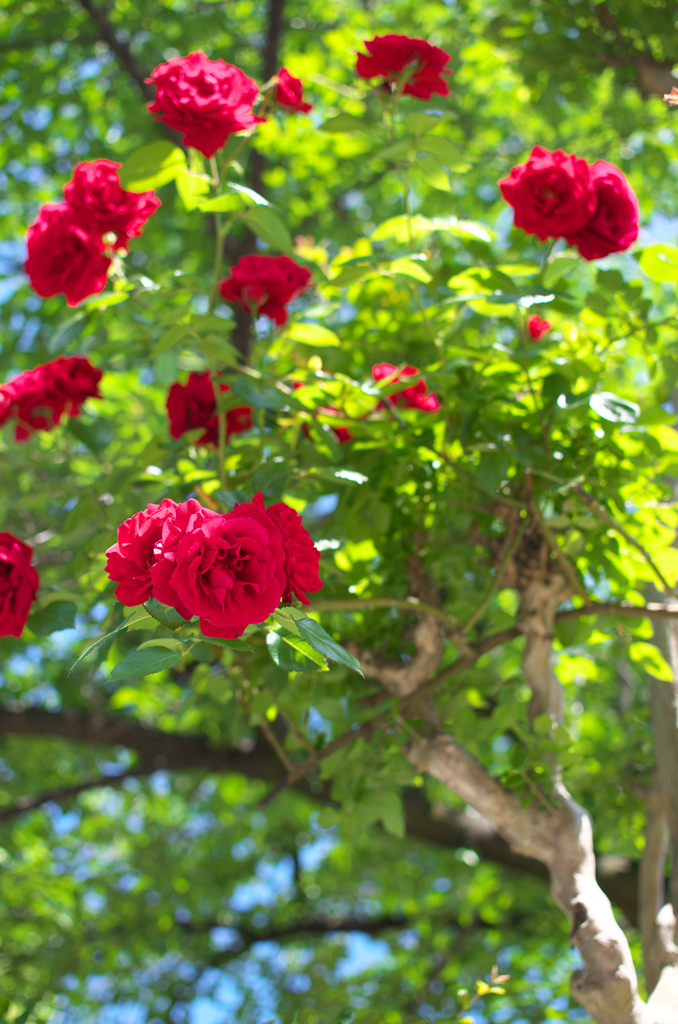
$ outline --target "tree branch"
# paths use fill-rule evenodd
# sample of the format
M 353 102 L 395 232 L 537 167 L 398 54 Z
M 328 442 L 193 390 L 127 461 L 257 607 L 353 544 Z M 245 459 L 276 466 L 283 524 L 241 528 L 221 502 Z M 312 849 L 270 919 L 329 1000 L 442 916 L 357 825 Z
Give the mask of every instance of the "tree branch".
M 139 87 L 145 99 L 151 102 L 155 97 L 155 90 L 153 86 L 145 82 L 146 73 L 126 43 L 119 40 L 115 30 L 108 18 L 105 7 L 100 7 L 94 4 L 93 0 L 77 0 L 90 16 L 97 28 L 100 40 L 106 43 L 115 54 L 121 65 Z

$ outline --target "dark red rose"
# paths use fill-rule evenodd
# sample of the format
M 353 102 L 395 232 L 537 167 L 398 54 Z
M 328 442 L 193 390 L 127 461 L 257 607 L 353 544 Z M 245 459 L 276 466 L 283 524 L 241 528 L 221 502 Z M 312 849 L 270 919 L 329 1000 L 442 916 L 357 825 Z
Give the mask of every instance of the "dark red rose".
M 106 551 L 107 558 L 106 571 L 110 579 L 120 584 L 115 591 L 116 598 L 125 606 L 135 606 L 144 603 L 152 595 L 151 569 L 157 558 L 161 541 L 163 525 L 167 519 L 174 515 L 177 505 L 170 499 L 165 499 L 159 504 L 149 504 L 146 509 L 126 520 L 118 527 L 117 542 Z
M 0 636 L 9 636 L 20 637 L 25 626 L 31 607 L 39 588 L 39 574 L 31 564 L 33 549 L 8 532 L 0 532 Z
M 284 325 L 287 320 L 287 305 L 307 288 L 312 276 L 310 272 L 286 256 L 270 256 L 250 255 L 242 257 L 232 269 L 230 277 L 223 280 L 220 285 L 220 294 L 228 302 L 241 304 L 246 311 L 267 316 L 279 325 Z
M 592 217 L 598 201 L 590 167 L 586 161 L 558 150 L 551 152 L 539 146 L 535 146 L 527 162 L 512 169 L 509 177 L 498 181 L 505 201 L 515 210 L 514 224 L 526 232 L 535 234 L 543 241 L 550 237 L 557 238 L 582 228 Z
M 532 338 L 538 341 L 542 336 L 550 331 L 552 326 L 551 323 L 543 319 L 539 315 L 534 315 L 528 319 L 528 330 Z
M 213 386 L 209 370 L 202 373 L 191 373 L 185 386 L 178 382 L 172 385 L 169 391 L 166 406 L 170 422 L 170 433 L 172 437 L 179 438 L 189 430 L 196 428 L 205 428 L 203 435 L 197 440 L 199 444 L 218 444 L 218 418 Z M 226 414 L 226 424 L 227 438 L 232 434 L 247 430 L 252 427 L 252 408 L 248 406 L 240 406 L 228 410 Z M 219 384 L 221 391 L 231 390 L 229 384 Z
M 98 385 L 103 373 L 83 357 L 60 357 L 54 361 L 21 373 L 11 381 L 0 388 L 0 393 L 3 397 L 1 416 L 9 409 L 9 415 L 15 415 L 18 421 L 14 439 L 21 441 L 29 437 L 32 431 L 39 429 L 48 430 L 57 425 L 66 410 L 71 417 L 80 415 L 82 403 L 88 398 L 101 398 Z
M 293 592 L 303 604 L 310 604 L 305 593 L 314 593 L 321 589 L 323 585 L 318 574 L 320 554 L 309 534 L 302 524 L 302 517 L 283 501 L 269 506 L 266 511 L 268 515 L 278 526 L 281 532 L 285 556 L 284 568 L 287 581 L 282 598 L 283 602 L 289 602 Z M 260 499 L 263 507 L 263 500 L 259 494 L 254 500 Z
M 89 218 L 102 235 L 112 231 L 117 237 L 116 247 L 127 248 L 129 238 L 142 234 L 143 225 L 161 204 L 153 191 L 136 193 L 124 190 L 120 184 L 118 170 L 122 165 L 105 159 L 80 163 L 74 170 L 72 180 L 64 186 L 64 197 L 71 207 L 85 218 Z
M 200 628 L 204 636 L 239 636 L 248 624 L 263 622 L 279 604 L 287 584 L 285 572 L 285 553 L 280 529 L 263 508 L 263 500 L 259 494 L 253 502 L 236 505 L 232 512 L 221 515 L 204 508 L 192 498 L 177 507 L 175 515 L 164 523 L 160 557 L 151 570 L 154 597 L 175 607 L 184 607 L 187 611 L 200 617 Z
M 430 99 L 432 94 L 447 95 L 450 91 L 448 85 L 441 76 L 453 73 L 444 69 L 450 59 L 450 54 L 438 47 L 432 45 L 424 40 L 396 34 L 390 34 L 383 36 L 378 36 L 364 44 L 369 54 L 358 54 L 356 73 L 363 78 L 381 77 L 393 84 L 406 69 L 410 74 L 403 92 L 421 99 Z
M 148 105 L 148 111 L 160 115 L 155 118 L 184 135 L 184 144 L 193 147 L 209 158 L 224 145 L 231 134 L 252 128 L 266 119 L 253 115 L 252 108 L 258 94 L 258 85 L 239 69 L 220 60 L 211 61 L 203 52 L 195 52 L 186 57 L 175 58 L 155 68 L 150 79 L 144 81 L 157 86 L 156 99 Z
M 637 199 L 622 171 L 612 164 L 599 160 L 589 167 L 597 201 L 593 216 L 578 230 L 568 230 L 563 233 L 569 245 L 575 245 L 586 260 L 593 260 L 628 249 L 639 236 L 639 208 Z
M 88 296 L 100 292 L 104 288 L 111 260 L 103 254 L 103 245 L 98 226 L 66 203 L 43 205 L 35 223 L 28 228 L 26 235 L 28 257 L 23 267 L 35 292 L 43 298 L 48 298 L 60 293 L 65 295 L 69 306 L 74 306 Z
M 306 113 L 312 109 L 312 104 L 303 101 L 303 85 L 301 80 L 292 76 L 284 66 L 278 73 L 275 98 L 278 105 L 284 110 L 289 113 L 301 112 Z
M 407 408 L 413 408 L 429 412 L 437 411 L 440 407 L 440 402 L 434 393 L 427 393 L 427 384 L 421 379 L 416 385 L 409 386 L 391 395 L 390 399 L 394 404 Z M 419 372 L 418 368 L 407 365 L 400 372 L 396 366 L 386 363 L 381 363 L 373 366 L 372 372 L 374 380 L 379 381 L 394 376 L 390 383 L 394 384 L 409 376 L 417 375 Z M 381 402 L 379 404 L 382 408 L 385 403 Z

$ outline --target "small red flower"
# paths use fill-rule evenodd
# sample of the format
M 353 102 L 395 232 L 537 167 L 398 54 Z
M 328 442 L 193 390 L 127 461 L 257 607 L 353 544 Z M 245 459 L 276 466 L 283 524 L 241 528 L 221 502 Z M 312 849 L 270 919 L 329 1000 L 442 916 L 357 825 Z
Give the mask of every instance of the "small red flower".
M 28 255 L 24 267 L 34 291 L 45 299 L 61 293 L 65 295 L 69 306 L 74 306 L 90 295 L 99 293 L 105 286 L 111 260 L 104 255 L 100 231 L 96 222 L 74 209 L 67 203 L 45 204 L 41 209 L 35 222 L 27 229 L 26 238 Z
M 403 92 L 421 99 L 430 99 L 432 94 L 447 95 L 450 90 L 442 76 L 453 72 L 444 70 L 450 59 L 450 54 L 438 47 L 432 45 L 424 40 L 396 34 L 389 34 L 384 36 L 378 36 L 365 44 L 368 54 L 358 54 L 356 73 L 363 78 L 382 77 L 388 83 L 395 83 L 404 71 L 410 72 L 408 79 Z
M 550 331 L 552 326 L 551 323 L 543 319 L 538 315 L 532 315 L 528 321 L 528 330 L 532 338 L 538 341 L 542 336 Z
M 440 407 L 440 402 L 434 393 L 427 393 L 427 384 L 421 379 L 417 384 L 403 389 L 391 395 L 390 399 L 394 404 L 407 408 L 413 408 L 428 412 L 437 411 Z M 409 376 L 417 375 L 419 372 L 418 368 L 407 365 L 400 372 L 396 366 L 386 363 L 381 363 L 373 366 L 372 372 L 374 380 L 378 381 L 393 377 L 390 383 L 394 384 Z M 379 407 L 385 407 L 385 402 L 379 402 Z
M 20 637 L 26 624 L 31 606 L 37 594 L 40 584 L 38 572 L 31 564 L 33 549 L 9 532 L 0 532 L 0 636 Z
M 57 425 L 66 410 L 70 417 L 78 416 L 84 401 L 88 398 L 102 398 L 98 386 L 103 373 L 83 357 L 61 357 L 50 363 L 39 365 L 32 370 L 24 371 L 11 381 L 0 387 L 0 421 L 4 422 L 13 415 L 18 419 L 14 437 L 18 441 L 26 440 L 34 430 L 48 430 Z
M 80 163 L 74 170 L 72 180 L 64 186 L 64 197 L 73 210 L 78 211 L 84 219 L 96 224 L 101 235 L 112 231 L 116 236 L 116 247 L 127 249 L 129 238 L 142 234 L 143 225 L 162 203 L 152 191 L 136 193 L 122 189 L 117 170 L 123 165 L 104 159 L 99 160 Z
M 196 428 L 205 428 L 203 435 L 197 440 L 199 444 L 218 444 L 218 418 L 213 386 L 209 370 L 202 373 L 191 373 L 185 386 L 177 381 L 169 390 L 166 406 L 170 423 L 170 433 L 173 438 L 179 438 L 189 430 Z M 226 415 L 226 426 L 227 438 L 234 434 L 250 429 L 253 425 L 252 408 L 246 405 L 228 409 Z M 219 384 L 220 390 L 224 392 L 230 390 L 229 384 Z
M 232 269 L 230 276 L 220 283 L 220 294 L 228 302 L 241 304 L 246 311 L 256 314 L 264 314 L 279 325 L 284 325 L 287 320 L 287 305 L 305 291 L 311 281 L 312 273 L 286 256 L 249 255 L 242 257 Z
M 306 113 L 312 109 L 312 104 L 303 101 L 303 85 L 301 80 L 291 75 L 284 66 L 278 73 L 275 97 L 278 105 L 284 110 L 289 113 L 301 112 Z
M 220 60 L 211 61 L 204 53 L 197 51 L 186 57 L 175 58 L 155 68 L 150 79 L 144 81 L 157 86 L 156 99 L 148 105 L 148 111 L 160 115 L 154 119 L 163 121 L 167 126 L 184 135 L 184 144 L 193 147 L 209 158 L 224 145 L 230 135 L 254 127 L 266 120 L 253 114 L 252 108 L 258 94 L 258 84 L 239 69 Z

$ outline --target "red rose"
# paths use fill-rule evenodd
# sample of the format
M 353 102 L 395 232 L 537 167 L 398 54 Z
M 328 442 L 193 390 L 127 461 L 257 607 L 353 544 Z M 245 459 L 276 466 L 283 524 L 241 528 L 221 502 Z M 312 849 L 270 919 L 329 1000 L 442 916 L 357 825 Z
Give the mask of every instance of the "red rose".
M 539 340 L 542 336 L 550 331 L 552 326 L 549 322 L 536 315 L 534 315 L 528 319 L 528 330 L 531 336 L 535 340 Z
M 391 395 L 390 400 L 395 404 L 407 408 L 413 408 L 429 412 L 437 411 L 440 407 L 440 402 L 434 393 L 427 393 L 427 384 L 421 379 L 417 384 L 403 389 Z M 393 376 L 391 383 L 397 383 L 405 377 L 419 374 L 419 369 L 408 365 L 399 371 L 396 366 L 386 363 L 381 363 L 373 366 L 372 373 L 375 380 L 382 380 Z M 378 404 L 383 407 L 385 403 L 381 402 Z
M 154 596 L 161 601 L 200 616 L 200 628 L 204 636 L 239 636 L 248 624 L 263 622 L 279 604 L 287 585 L 284 567 L 286 558 L 280 529 L 263 508 L 263 501 L 259 494 L 254 502 L 237 505 L 231 513 L 221 515 L 204 508 L 192 498 L 177 507 L 175 515 L 164 523 L 160 556 L 151 570 Z
M 268 256 L 250 255 L 242 257 L 231 271 L 231 276 L 220 283 L 220 294 L 226 301 L 241 304 L 246 311 L 266 315 L 280 326 L 287 322 L 287 305 L 307 288 L 312 277 L 311 273 L 286 256 Z
M 57 425 L 70 402 L 69 416 L 79 416 L 82 403 L 89 397 L 102 398 L 97 385 L 103 376 L 100 370 L 92 366 L 85 357 L 63 357 L 20 374 L 7 384 L 2 386 L 1 392 L 9 399 L 12 413 L 19 419 L 15 434 L 16 440 L 25 440 L 33 430 L 40 429 L 48 430 Z
M 88 296 L 100 292 L 105 286 L 110 260 L 102 254 L 103 245 L 97 225 L 75 210 L 67 203 L 45 204 L 39 212 L 37 220 L 28 229 L 26 235 L 28 257 L 24 265 L 25 271 L 35 292 L 43 298 L 48 298 L 60 293 L 65 294 L 69 306 L 74 306 Z
M 30 609 L 39 588 L 39 574 L 31 564 L 33 549 L 8 532 L 0 532 L 0 636 L 9 636 L 20 637 L 26 624 Z
M 21 373 L 11 381 L 0 388 L 3 399 L 3 407 L 0 411 L 4 422 L 8 417 L 5 413 L 9 407 L 9 415 L 15 415 L 19 421 L 15 431 L 15 440 L 22 441 L 29 437 L 32 431 L 39 429 L 48 430 L 56 426 L 67 408 L 71 417 L 80 415 L 82 403 L 88 398 L 101 398 L 98 385 L 103 373 L 92 365 L 85 357 L 60 357 L 54 361 Z
M 120 185 L 118 170 L 122 165 L 105 159 L 99 159 L 94 161 L 81 163 L 75 168 L 72 180 L 64 186 L 64 197 L 72 208 L 96 225 L 101 235 L 112 231 L 117 237 L 117 247 L 128 248 L 128 238 L 142 234 L 143 225 L 161 204 L 159 200 L 152 191 L 137 193 L 124 190 Z
M 432 94 L 447 95 L 450 91 L 448 85 L 441 76 L 453 73 L 444 69 L 450 59 L 450 54 L 438 47 L 432 45 L 424 40 L 396 34 L 382 35 L 364 44 L 369 54 L 358 54 L 356 69 L 358 75 L 363 78 L 382 77 L 390 83 L 396 82 L 399 76 L 406 70 L 411 72 L 403 92 L 421 99 L 430 99 Z
M 169 391 L 166 406 L 170 422 L 170 433 L 173 438 L 178 438 L 191 429 L 200 427 L 206 430 L 198 440 L 198 444 L 218 444 L 218 418 L 213 386 L 209 371 L 201 373 L 191 373 L 185 386 L 178 382 L 172 385 Z M 227 439 L 232 434 L 247 430 L 252 427 L 252 408 L 248 406 L 240 406 L 228 410 L 226 414 L 226 425 Z M 231 390 L 229 384 L 219 384 L 221 391 Z
M 110 579 L 120 584 L 115 591 L 115 596 L 125 606 L 135 606 L 144 603 L 152 594 L 151 571 L 158 554 L 164 522 L 176 512 L 177 504 L 170 499 L 165 499 L 159 504 L 149 504 L 145 511 L 140 511 L 119 525 L 117 533 L 117 542 L 106 551 L 107 558 L 106 571 Z
M 150 79 L 144 80 L 157 86 L 156 100 L 148 105 L 148 111 L 161 115 L 154 119 L 162 121 L 169 127 L 184 134 L 184 144 L 195 148 L 208 158 L 224 145 L 231 134 L 252 128 L 266 119 L 253 115 L 252 108 L 258 94 L 258 84 L 239 69 L 220 60 L 210 61 L 203 52 L 193 52 L 189 56 L 173 59 L 155 68 Z
M 597 202 L 593 215 L 582 227 L 564 232 L 568 244 L 576 246 L 585 259 L 594 260 L 629 248 L 638 237 L 639 229 L 639 208 L 637 199 L 622 171 L 612 164 L 598 159 L 590 168 L 591 178 L 594 186 Z
M 303 85 L 301 80 L 292 76 L 284 66 L 278 73 L 275 98 L 278 105 L 284 110 L 289 113 L 302 112 L 306 113 L 312 109 L 312 104 L 303 101 Z
M 284 566 L 287 583 L 282 598 L 283 602 L 290 602 L 292 591 L 304 605 L 310 603 L 304 594 L 317 592 L 323 585 L 318 575 L 320 554 L 309 534 L 302 524 L 302 517 L 283 501 L 270 506 L 266 511 L 268 515 L 279 527 L 282 537 L 285 554 L 285 562 Z M 257 495 L 254 500 L 263 507 L 262 495 Z
M 598 201 L 590 167 L 586 161 L 558 150 L 551 152 L 539 146 L 535 146 L 527 162 L 512 169 L 509 177 L 498 181 L 505 201 L 515 210 L 514 224 L 526 232 L 535 234 L 543 241 L 550 237 L 560 237 L 582 228 L 593 215 Z

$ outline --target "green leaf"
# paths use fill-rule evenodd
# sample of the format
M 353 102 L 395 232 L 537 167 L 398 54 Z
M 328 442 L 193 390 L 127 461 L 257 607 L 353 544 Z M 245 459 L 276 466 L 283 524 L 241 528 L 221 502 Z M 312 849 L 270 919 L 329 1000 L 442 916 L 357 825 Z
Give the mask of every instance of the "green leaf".
M 340 719 L 344 717 L 344 708 L 340 700 L 334 697 L 324 697 L 314 702 L 314 705 L 319 714 L 325 719 L 329 721 Z
M 645 249 L 640 257 L 640 266 L 649 278 L 657 282 L 678 282 L 678 247 L 664 244 L 658 244 Z
M 392 791 L 387 791 L 379 794 L 380 800 L 380 817 L 384 828 L 387 833 L 398 838 L 403 838 L 405 834 L 405 822 L 402 802 L 399 794 Z
M 240 216 L 241 220 L 251 228 L 259 237 L 273 248 L 285 253 L 292 253 L 293 249 L 292 239 L 287 228 L 274 211 L 269 207 L 258 207 Z
M 115 429 L 103 419 L 80 415 L 70 419 L 68 425 L 69 432 L 88 447 L 92 452 L 97 453 L 104 450 L 115 438 Z
M 199 208 L 201 212 L 207 213 L 242 211 L 245 204 L 240 196 L 236 194 L 230 193 L 207 200 L 199 202 Z
M 279 409 L 287 404 L 286 396 L 274 388 L 265 388 L 257 387 L 248 380 L 241 379 L 235 381 L 232 385 L 232 391 L 250 405 L 257 409 Z
M 332 638 L 319 623 L 307 617 L 296 621 L 297 626 L 302 637 L 317 651 L 332 661 L 345 665 L 363 677 L 358 660 L 336 642 Z
M 264 197 L 254 190 L 242 184 L 234 182 L 228 182 L 227 184 L 230 189 L 252 201 L 255 205 L 270 206 L 269 201 Z
M 175 181 L 177 190 L 186 210 L 190 211 L 201 205 L 201 197 L 209 193 L 210 188 L 210 184 L 206 176 L 192 173 L 184 168 L 179 168 L 176 174 Z
M 239 638 L 233 638 L 211 637 L 203 634 L 206 642 L 231 650 L 250 652 L 255 649 Z
M 340 287 L 346 287 L 359 281 L 370 275 L 374 276 L 376 272 L 374 268 L 368 265 L 348 266 L 344 269 L 340 270 L 339 274 L 331 280 L 330 285 Z
M 655 645 L 642 641 L 637 641 L 630 644 L 628 649 L 631 659 L 656 679 L 669 682 L 673 681 L 673 671 L 659 650 Z
M 129 654 L 116 664 L 109 677 L 109 681 L 115 681 L 129 678 L 142 677 L 162 671 L 172 667 L 179 661 L 181 654 L 162 647 L 149 647 L 139 648 Z
M 278 463 L 266 462 L 258 467 L 251 479 L 251 486 L 254 493 L 262 492 L 265 497 L 277 497 L 281 496 L 286 486 L 290 473 L 289 468 Z
M 134 192 L 142 192 L 156 189 L 175 179 L 179 171 L 186 167 L 186 159 L 183 151 L 168 141 L 161 140 L 142 147 L 127 158 L 119 172 L 120 182 L 124 189 Z
M 550 715 L 546 713 L 539 714 L 541 715 L 536 716 L 533 722 L 533 728 L 535 733 L 540 736 L 547 736 L 553 727 L 553 723 Z
M 303 639 L 284 630 L 279 632 L 270 631 L 267 635 L 266 640 L 268 651 L 275 664 L 284 671 L 309 671 L 328 670 L 323 658 Z
M 461 173 L 469 169 L 469 165 L 463 158 L 460 152 L 453 144 L 443 137 L 435 135 L 426 135 L 419 143 L 420 149 L 436 157 L 446 166 L 452 171 L 456 173 Z
M 57 631 L 74 627 L 77 605 L 69 601 L 54 601 L 44 608 L 34 612 L 29 617 L 27 623 L 28 628 L 37 636 L 47 636 Z
M 412 140 L 402 140 L 377 152 L 372 155 L 372 159 L 397 160 L 406 157 L 416 149 Z
M 159 622 L 172 630 L 175 630 L 186 624 L 187 620 L 175 609 L 162 603 L 151 597 L 148 601 L 144 603 L 144 608 Z
M 139 645 L 138 650 L 140 650 L 155 647 L 159 647 L 178 652 L 184 650 L 184 646 L 181 640 L 173 638 L 156 638 L 146 641 Z
M 424 283 L 428 283 L 432 280 L 432 276 L 419 261 L 415 261 L 407 258 L 402 258 L 393 262 L 390 266 L 392 272 L 412 278 Z
M 592 395 L 589 400 L 590 407 L 603 419 L 612 422 L 635 423 L 636 419 L 640 412 L 640 407 L 635 403 L 608 392 L 599 392 Z
M 437 190 L 449 192 L 451 191 L 448 175 L 446 171 L 438 161 L 432 156 L 425 155 L 418 158 L 414 166 L 419 169 L 427 183 Z
M 180 323 L 174 325 L 164 332 L 157 344 L 150 353 L 150 358 L 153 359 L 172 348 L 187 336 L 193 333 L 190 325 Z
M 130 615 L 121 622 L 115 629 L 104 635 L 98 638 L 86 648 L 80 656 L 76 660 L 69 671 L 69 675 L 80 661 L 99 648 L 108 640 L 122 630 L 127 627 L 134 615 Z
M 57 326 L 48 343 L 48 348 L 50 353 L 59 353 L 64 352 L 70 343 L 80 336 L 84 329 L 88 325 L 91 314 L 88 310 L 87 312 L 79 312 L 66 320 L 61 324 Z
M 340 339 L 334 332 L 320 325 L 307 323 L 296 322 L 289 327 L 286 333 L 288 337 L 303 344 L 318 347 L 340 346 Z
M 402 126 L 405 131 L 416 135 L 420 135 L 430 131 L 440 124 L 440 117 L 418 112 L 414 112 L 409 114 L 405 119 Z
M 342 113 L 324 122 L 320 127 L 320 131 L 331 133 L 371 133 L 372 129 L 366 124 L 357 118 L 349 114 Z

